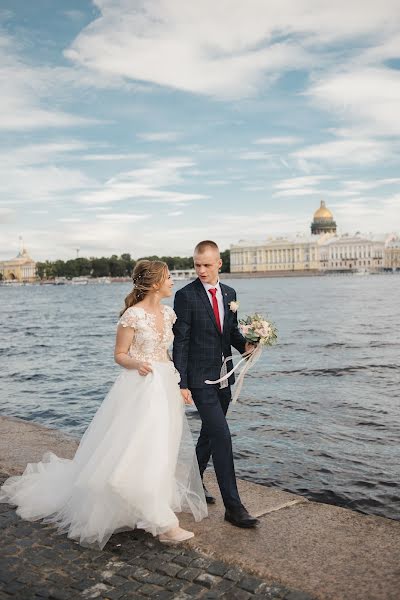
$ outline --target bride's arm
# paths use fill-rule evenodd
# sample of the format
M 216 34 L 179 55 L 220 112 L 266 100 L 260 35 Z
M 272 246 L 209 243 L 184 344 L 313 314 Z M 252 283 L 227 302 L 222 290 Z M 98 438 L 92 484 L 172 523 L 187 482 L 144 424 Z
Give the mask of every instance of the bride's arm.
M 134 334 L 134 329 L 131 327 L 125 327 L 119 323 L 117 330 L 114 354 L 115 362 L 126 369 L 137 369 L 140 375 L 146 375 L 152 371 L 151 365 L 147 362 L 139 361 L 129 356 L 128 352 L 132 342 Z

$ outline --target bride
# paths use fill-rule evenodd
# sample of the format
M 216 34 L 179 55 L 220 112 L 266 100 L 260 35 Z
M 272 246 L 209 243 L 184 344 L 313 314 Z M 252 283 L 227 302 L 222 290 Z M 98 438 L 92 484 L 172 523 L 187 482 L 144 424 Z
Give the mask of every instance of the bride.
M 173 309 L 160 303 L 161 299 L 171 296 L 173 283 L 166 264 L 161 261 L 142 260 L 137 263 L 133 275 L 134 288 L 127 297 L 118 324 L 115 347 L 115 361 L 124 368 L 84 433 L 73 460 L 66 460 L 48 451 L 38 464 L 28 464 L 22 476 L 9 477 L 0 490 L 0 501 L 17 505 L 17 514 L 24 519 L 56 524 L 59 530 L 84 545 L 96 544 L 102 549 L 114 532 L 134 528 L 144 529 L 166 543 L 177 543 L 193 537 L 193 533 L 180 528 L 176 514 L 182 511 L 191 512 L 196 522 L 207 516 L 207 507 L 192 439 L 184 411 L 184 406 L 179 387 L 179 376 L 168 354 L 168 349 L 173 339 L 172 326 L 176 319 Z

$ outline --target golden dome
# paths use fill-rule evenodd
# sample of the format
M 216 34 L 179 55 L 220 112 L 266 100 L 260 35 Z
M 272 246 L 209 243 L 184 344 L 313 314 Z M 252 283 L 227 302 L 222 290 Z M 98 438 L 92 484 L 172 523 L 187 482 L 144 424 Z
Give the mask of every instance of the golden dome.
M 320 207 L 314 214 L 314 220 L 317 219 L 328 219 L 332 220 L 333 216 L 331 212 L 327 209 L 324 201 L 321 201 L 321 203 Z

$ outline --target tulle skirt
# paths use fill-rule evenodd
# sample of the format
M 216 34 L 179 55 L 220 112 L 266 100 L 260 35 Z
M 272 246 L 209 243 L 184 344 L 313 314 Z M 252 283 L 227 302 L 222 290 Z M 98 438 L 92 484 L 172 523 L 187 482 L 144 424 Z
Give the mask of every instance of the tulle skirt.
M 83 545 L 97 545 L 102 549 L 113 533 L 132 528 L 144 529 L 155 536 L 179 524 L 175 514 L 183 511 L 191 513 L 198 522 L 208 514 L 191 433 L 188 425 L 178 384 L 179 376 L 171 362 L 153 362 L 153 373 L 143 377 L 135 370 L 123 369 L 83 436 L 73 460 L 60 458 L 50 452 L 45 454 L 41 462 L 27 465 L 23 475 L 8 478 L 0 490 L 0 501 L 16 505 L 18 515 L 27 520 L 40 520 L 53 523 L 63 532 Z

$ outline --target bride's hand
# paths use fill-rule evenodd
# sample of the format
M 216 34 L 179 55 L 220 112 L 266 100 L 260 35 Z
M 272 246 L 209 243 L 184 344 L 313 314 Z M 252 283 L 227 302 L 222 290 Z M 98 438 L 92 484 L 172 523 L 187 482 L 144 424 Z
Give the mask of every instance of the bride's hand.
M 153 371 L 150 363 L 146 362 L 140 362 L 137 368 L 138 371 L 141 376 L 145 376 L 152 372 Z

